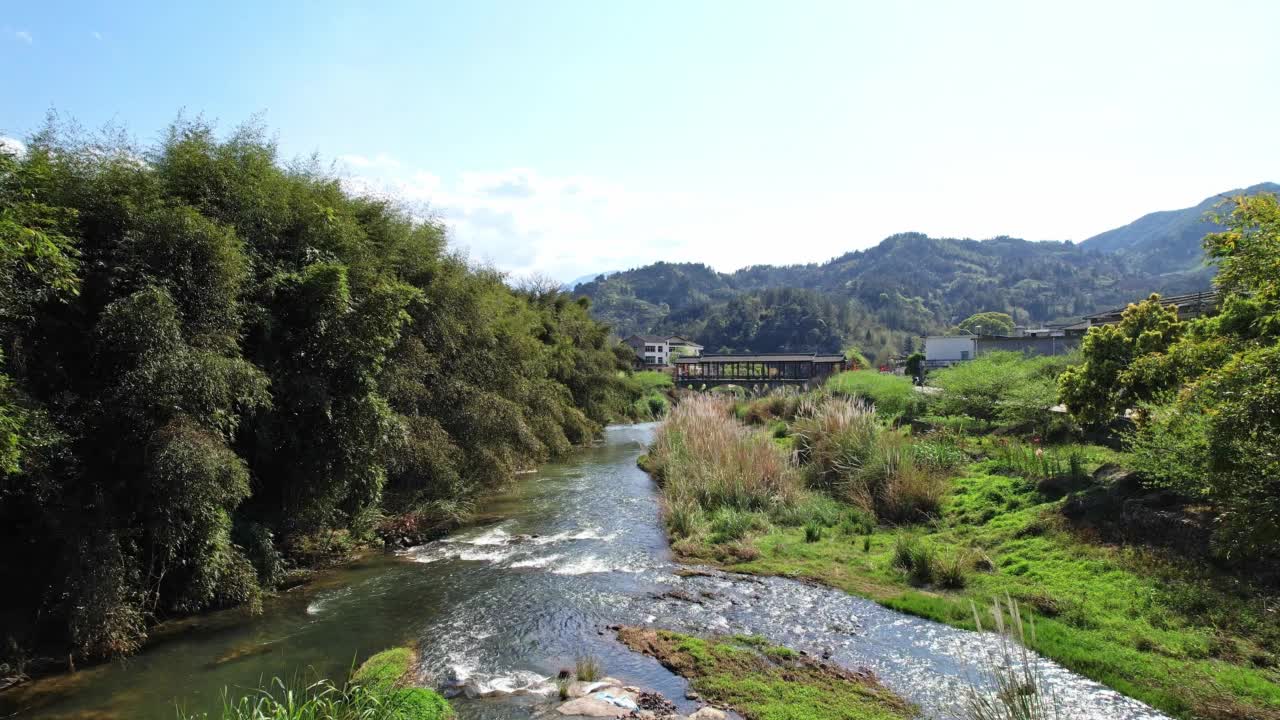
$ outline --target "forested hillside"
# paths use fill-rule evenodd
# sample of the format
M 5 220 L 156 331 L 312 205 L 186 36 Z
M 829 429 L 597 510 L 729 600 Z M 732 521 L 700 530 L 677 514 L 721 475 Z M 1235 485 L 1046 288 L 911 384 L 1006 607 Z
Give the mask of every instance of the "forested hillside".
M 1196 272 L 1207 276 L 1208 270 L 1203 263 L 1202 240 L 1206 234 L 1221 231 L 1224 226 L 1212 220 L 1211 215 L 1225 213 L 1229 208 L 1222 207 L 1227 197 L 1254 196 L 1261 192 L 1275 193 L 1280 191 L 1280 184 L 1266 182 L 1242 189 L 1233 190 L 1209 197 L 1193 207 L 1151 213 L 1127 225 L 1104 232 L 1081 242 L 1083 247 L 1115 254 L 1131 268 L 1151 273 Z
M 153 619 L 256 600 L 279 582 L 290 562 L 373 534 L 389 509 L 431 522 L 462 514 L 473 495 L 589 437 L 630 402 L 621 370 L 631 358 L 589 314 L 589 302 L 552 290 L 513 291 L 499 274 L 470 267 L 447 251 L 443 227 L 415 221 L 389 201 L 352 196 L 314 162 L 284 166 L 261 129 L 242 129 L 223 141 L 201 123 L 179 123 L 153 148 L 114 138 L 89 140 L 53 127 L 31 139 L 22 156 L 0 151 L 0 513 L 0 548 L 7 587 L 0 604 L 0 633 L 10 650 L 35 643 L 83 658 L 137 650 Z
M 592 299 L 594 314 L 621 335 L 652 331 L 687 333 L 712 350 L 829 350 L 853 343 L 880 362 L 901 352 L 913 336 L 942 331 L 976 312 L 1005 311 L 1021 324 L 1074 317 L 1103 308 L 1118 306 L 1152 291 L 1181 292 L 1207 288 L 1208 276 L 1198 273 L 1160 276 L 1130 267 L 1113 255 L 1065 243 L 998 238 L 982 241 L 934 238 L 912 233 L 892 236 L 869 250 L 848 253 L 825 263 L 788 266 L 755 266 L 723 274 L 703 265 L 661 263 L 610 275 L 578 286 L 575 291 Z M 791 329 L 782 336 L 772 328 L 782 325 Z

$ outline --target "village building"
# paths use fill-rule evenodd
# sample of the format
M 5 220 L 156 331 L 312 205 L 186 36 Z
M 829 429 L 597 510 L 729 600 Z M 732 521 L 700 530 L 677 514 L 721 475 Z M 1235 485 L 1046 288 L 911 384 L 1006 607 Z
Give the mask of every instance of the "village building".
M 696 357 L 701 355 L 703 346 L 689 339 L 674 335 L 633 335 L 623 340 L 636 352 L 636 365 L 647 367 L 669 367 L 677 357 Z

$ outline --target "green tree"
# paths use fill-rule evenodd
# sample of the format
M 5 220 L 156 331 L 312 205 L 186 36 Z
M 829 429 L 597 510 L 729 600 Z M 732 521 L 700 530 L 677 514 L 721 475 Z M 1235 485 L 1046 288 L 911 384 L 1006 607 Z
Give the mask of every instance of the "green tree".
M 1008 314 L 1001 312 L 981 312 L 968 317 L 958 325 L 958 329 L 975 335 L 1009 335 L 1015 330 L 1015 324 L 1013 318 Z
M 1132 371 L 1132 364 L 1142 356 L 1166 352 L 1183 330 L 1175 308 L 1163 306 L 1158 295 L 1153 295 L 1146 300 L 1126 307 L 1120 323 L 1090 328 L 1082 343 L 1081 351 L 1082 362 L 1067 369 L 1058 380 L 1060 398 L 1078 421 L 1091 425 L 1104 425 L 1138 403 L 1153 399 L 1155 394 L 1168 388 L 1165 383 L 1151 384 L 1150 373 Z
M 905 363 L 905 370 L 908 375 L 914 378 L 922 377 L 923 373 L 923 364 L 926 359 L 925 355 L 921 352 L 917 351 L 907 357 Z

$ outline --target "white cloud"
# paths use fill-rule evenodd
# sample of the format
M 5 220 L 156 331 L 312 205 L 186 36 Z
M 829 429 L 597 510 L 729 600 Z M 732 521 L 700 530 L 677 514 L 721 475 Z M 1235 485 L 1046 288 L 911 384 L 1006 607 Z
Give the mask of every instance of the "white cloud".
M 344 182 L 355 192 L 390 195 L 448 225 L 452 245 L 477 260 L 517 276 L 543 273 L 563 281 L 603 271 L 622 270 L 658 261 L 701 262 L 726 272 L 749 265 L 821 262 L 851 251 L 870 247 L 896 232 L 917 231 L 937 237 L 987 238 L 1004 234 L 1034 240 L 1080 240 L 1154 210 L 1188 206 L 1232 182 L 1222 177 L 1163 182 L 1143 191 L 1080 187 L 1066 177 L 1055 183 L 1021 184 L 1020 177 L 975 173 L 971 182 L 989 190 L 976 197 L 950 181 L 886 178 L 874 184 L 856 183 L 820 191 L 761 186 L 759 190 L 679 192 L 626 187 L 594 177 L 546 175 L 532 168 L 464 172 L 450 178 L 374 160 Z M 1082 206 L 1096 209 L 1084 217 L 1077 211 Z
M 91 32 L 91 36 L 95 39 L 100 41 L 103 40 L 103 34 L 98 31 Z
M 34 38 L 31 32 L 26 30 L 17 30 L 13 32 L 14 37 L 28 45 L 33 44 Z
M 21 141 L 12 137 L 0 136 L 0 150 L 4 150 L 22 156 L 26 151 L 26 145 Z
M 353 168 L 358 168 L 362 170 L 375 169 L 392 169 L 400 167 L 400 162 L 393 157 L 385 153 L 378 153 L 377 155 L 370 157 L 358 154 L 350 154 L 339 156 L 338 161 Z

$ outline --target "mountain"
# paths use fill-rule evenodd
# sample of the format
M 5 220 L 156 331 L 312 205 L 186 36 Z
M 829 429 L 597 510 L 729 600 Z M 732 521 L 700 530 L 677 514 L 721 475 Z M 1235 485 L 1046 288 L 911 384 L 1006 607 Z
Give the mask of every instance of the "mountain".
M 1227 198 L 1243 195 L 1253 195 L 1261 192 L 1280 193 L 1280 184 L 1265 182 L 1246 188 L 1228 191 L 1209 197 L 1193 207 L 1150 213 L 1127 225 L 1101 233 L 1082 242 L 1081 247 L 1115 254 L 1132 267 L 1153 273 L 1190 272 L 1207 275 L 1209 270 L 1204 267 L 1201 241 L 1205 234 L 1220 230 L 1221 226 L 1207 219 L 1207 213 L 1226 210 L 1219 207 Z
M 617 271 L 606 271 L 587 274 L 576 278 L 561 285 L 561 290 L 565 292 L 572 292 L 578 286 L 594 280 L 600 276 L 612 274 Z
M 593 314 L 622 335 L 668 331 L 696 338 L 710 350 L 755 351 L 834 350 L 854 344 L 878 362 L 910 350 L 915 336 L 943 331 L 972 314 L 985 311 L 1004 311 L 1023 324 L 1063 320 L 1128 303 L 1152 292 L 1181 293 L 1207 289 L 1212 269 L 1203 266 L 1200 239 L 1218 227 L 1202 218 L 1225 195 L 1280 190 L 1280 185 L 1267 183 L 1213 197 L 1193 208 L 1152 214 L 1076 245 L 1070 242 L 1034 242 L 1007 237 L 982 240 L 935 238 L 916 233 L 897 234 L 866 250 L 850 252 L 826 262 L 797 265 L 756 265 L 725 274 L 702 264 L 662 262 L 593 279 L 577 286 L 576 292 L 591 298 Z

